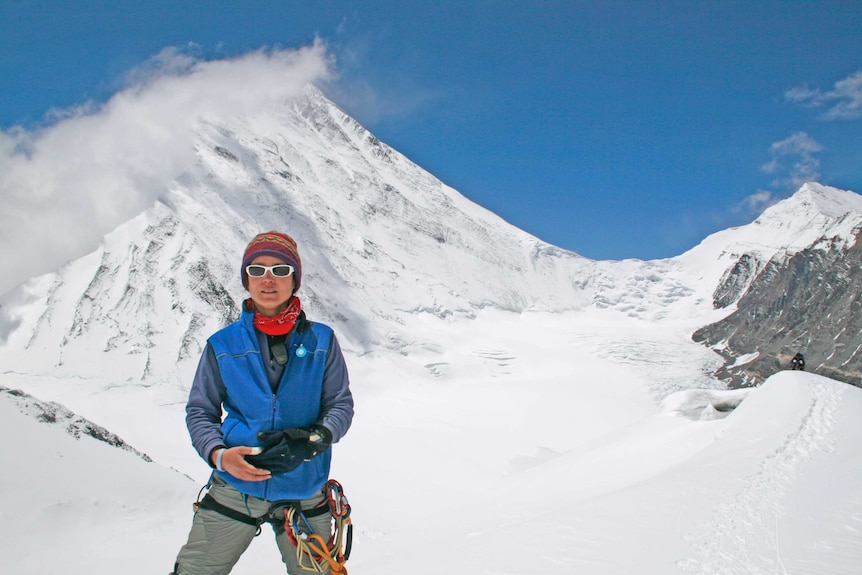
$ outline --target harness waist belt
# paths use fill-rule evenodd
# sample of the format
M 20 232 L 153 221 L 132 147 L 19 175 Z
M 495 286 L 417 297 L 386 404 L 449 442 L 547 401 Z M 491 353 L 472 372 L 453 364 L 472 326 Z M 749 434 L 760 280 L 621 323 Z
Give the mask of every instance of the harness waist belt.
M 268 513 L 261 517 L 256 518 L 228 507 L 218 502 L 211 494 L 207 493 L 199 503 L 198 508 L 207 509 L 211 510 L 233 519 L 252 526 L 259 527 L 266 522 L 270 522 L 274 523 L 277 521 L 283 522 L 283 519 L 278 519 L 274 516 L 273 511 L 281 507 L 295 506 L 306 518 L 311 518 L 330 513 L 330 507 L 325 501 L 323 505 L 307 510 L 301 510 L 300 505 L 298 501 L 280 501 L 273 503 Z

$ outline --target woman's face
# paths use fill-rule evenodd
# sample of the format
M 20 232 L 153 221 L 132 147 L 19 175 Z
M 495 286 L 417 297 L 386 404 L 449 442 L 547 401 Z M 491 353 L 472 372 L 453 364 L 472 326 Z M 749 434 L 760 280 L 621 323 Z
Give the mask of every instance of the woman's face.
M 273 317 L 279 314 L 286 306 L 294 291 L 294 278 L 293 274 L 286 277 L 274 277 L 270 270 L 261 277 L 248 276 L 248 292 L 259 314 L 269 317 Z M 288 263 L 272 256 L 258 256 L 250 263 L 266 266 L 271 266 Z

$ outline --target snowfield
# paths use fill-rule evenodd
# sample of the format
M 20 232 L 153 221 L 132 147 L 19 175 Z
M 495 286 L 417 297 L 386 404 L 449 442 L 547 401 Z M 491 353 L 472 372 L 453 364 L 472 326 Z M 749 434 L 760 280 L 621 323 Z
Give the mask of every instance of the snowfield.
M 771 573 L 858 575 L 862 557 L 862 390 L 805 372 L 779 372 L 760 388 L 732 391 L 702 387 L 711 353 L 681 337 L 676 327 L 637 320 L 615 312 L 513 314 L 486 309 L 471 320 L 451 322 L 426 314 L 415 314 L 412 330 L 446 346 L 426 346 L 417 338 L 407 355 L 381 354 L 348 355 L 357 407 L 354 428 L 336 448 L 333 476 L 342 482 L 354 508 L 355 540 L 348 568 L 352 574 L 449 573 L 732 574 Z M 84 435 L 72 438 L 63 422 L 38 421 L 30 399 L 0 393 L 0 425 L 9 441 L 2 454 L 6 470 L 1 507 L 5 573 L 167 573 L 191 523 L 191 506 L 209 471 L 193 452 L 183 428 L 183 405 L 179 393 L 167 386 L 105 388 L 103 381 L 63 381 L 3 373 L 1 385 L 55 398 L 118 433 L 155 462 Z M 283 571 L 267 528 L 233 571 L 240 575 Z

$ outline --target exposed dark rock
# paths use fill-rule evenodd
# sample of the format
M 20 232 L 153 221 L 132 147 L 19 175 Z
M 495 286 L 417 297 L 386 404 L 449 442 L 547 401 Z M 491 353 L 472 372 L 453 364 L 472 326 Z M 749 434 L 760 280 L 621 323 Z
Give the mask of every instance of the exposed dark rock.
M 716 309 L 725 308 L 740 298 L 756 276 L 758 272 L 758 259 L 750 254 L 743 254 L 737 261 L 735 265 L 726 271 L 719 285 L 716 289 L 713 296 L 713 304 Z
M 693 335 L 693 340 L 715 347 L 727 362 L 716 374 L 733 388 L 758 384 L 777 371 L 790 368 L 790 359 L 798 351 L 806 358 L 806 370 L 862 387 L 862 232 L 858 232 L 854 247 L 844 250 L 825 238 L 810 248 L 785 259 L 774 259 L 766 264 L 738 302 L 736 311 L 721 321 L 697 330 Z M 739 285 L 741 278 L 756 266 L 750 262 L 736 265 L 716 293 L 716 302 L 731 292 L 731 286 Z M 756 359 L 738 363 L 739 358 L 756 354 Z
M 77 439 L 85 435 L 134 454 L 148 462 L 153 461 L 149 456 L 133 448 L 118 436 L 104 428 L 78 415 L 59 404 L 52 402 L 41 401 L 20 390 L 0 386 L 0 395 L 7 395 L 25 413 L 42 423 L 53 425 L 61 425 L 66 433 Z
M 219 146 L 215 146 L 214 151 L 222 157 L 231 161 L 238 162 L 237 156 L 230 151 L 223 147 Z

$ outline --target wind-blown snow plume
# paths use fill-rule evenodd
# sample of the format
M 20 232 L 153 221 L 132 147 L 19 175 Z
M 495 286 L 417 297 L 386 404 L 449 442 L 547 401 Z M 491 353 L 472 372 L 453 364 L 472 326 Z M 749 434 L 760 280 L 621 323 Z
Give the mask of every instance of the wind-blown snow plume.
M 53 124 L 31 131 L 16 127 L 0 134 L 0 194 L 4 206 L 0 216 L 0 253 L 5 264 L 0 283 L 1 294 L 23 280 L 56 268 L 62 263 L 93 250 L 106 232 L 152 205 L 168 184 L 190 166 L 195 157 L 194 125 L 202 118 L 241 114 L 296 96 L 310 83 L 326 81 L 332 74 L 331 60 L 323 43 L 296 50 L 257 51 L 231 60 L 199 61 L 175 50 L 165 50 L 129 77 L 130 85 L 101 106 L 87 105 L 59 113 Z

